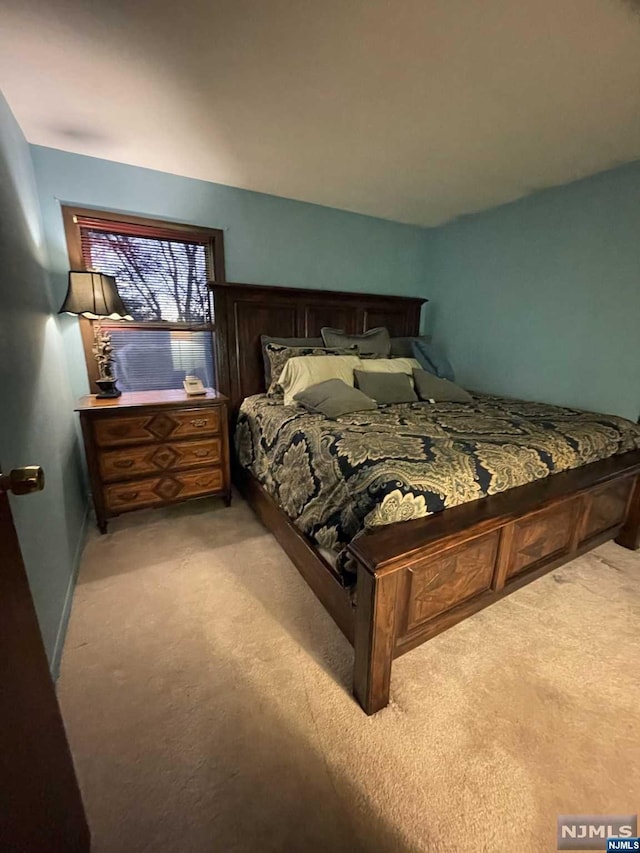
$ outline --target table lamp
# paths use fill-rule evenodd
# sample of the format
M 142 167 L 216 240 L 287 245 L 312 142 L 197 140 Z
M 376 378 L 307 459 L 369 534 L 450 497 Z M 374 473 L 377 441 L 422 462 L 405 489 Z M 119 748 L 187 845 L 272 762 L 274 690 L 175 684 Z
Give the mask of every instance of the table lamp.
M 96 382 L 101 391 L 95 396 L 99 398 L 115 398 L 120 396 L 121 392 L 116 385 L 116 379 L 113 375 L 111 337 L 109 333 L 104 331 L 101 324 L 101 319 L 124 320 L 133 320 L 133 317 L 129 315 L 117 289 L 115 277 L 95 271 L 69 271 L 68 290 L 63 304 L 59 312 L 82 316 L 93 321 L 94 341 L 92 350 L 98 366 L 98 378 Z

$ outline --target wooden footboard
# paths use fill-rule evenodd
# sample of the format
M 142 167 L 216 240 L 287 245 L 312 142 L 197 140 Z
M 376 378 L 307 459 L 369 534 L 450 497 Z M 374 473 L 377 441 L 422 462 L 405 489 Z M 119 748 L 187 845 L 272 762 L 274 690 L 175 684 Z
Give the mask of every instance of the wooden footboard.
M 332 568 L 250 473 L 236 467 L 234 481 L 264 524 L 269 528 L 355 649 L 354 692 L 365 713 L 373 714 L 388 704 L 393 659 L 562 564 L 612 538 L 629 549 L 640 548 L 640 451 L 634 451 L 421 519 L 377 528 L 355 539 L 348 548 L 357 565 L 356 605 Z
M 640 546 L 640 452 L 636 451 L 562 474 L 420 520 L 378 528 L 354 540 L 349 549 L 358 566 L 355 648 L 354 692 L 365 712 L 371 715 L 388 704 L 392 660 L 444 630 L 562 564 L 610 539 L 633 550 Z

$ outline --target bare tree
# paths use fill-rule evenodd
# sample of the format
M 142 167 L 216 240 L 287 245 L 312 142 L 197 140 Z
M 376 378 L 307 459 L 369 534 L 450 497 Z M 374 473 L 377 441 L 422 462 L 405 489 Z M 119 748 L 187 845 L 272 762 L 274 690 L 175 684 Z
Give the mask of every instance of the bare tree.
M 120 293 L 134 319 L 140 321 L 167 321 L 171 323 L 207 323 L 211 321 L 204 246 L 174 240 L 140 237 L 92 231 L 90 235 L 91 259 L 93 267 L 116 277 Z

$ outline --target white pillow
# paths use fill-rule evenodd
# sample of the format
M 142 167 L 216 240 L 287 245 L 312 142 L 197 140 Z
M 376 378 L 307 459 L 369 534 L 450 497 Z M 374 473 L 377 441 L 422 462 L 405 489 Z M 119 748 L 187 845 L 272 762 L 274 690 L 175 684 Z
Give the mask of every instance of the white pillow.
M 413 369 L 422 369 L 420 364 L 415 358 L 401 358 L 377 359 L 361 358 L 361 364 L 357 369 L 367 372 L 396 373 L 404 373 L 413 377 Z
M 342 379 L 348 386 L 354 387 L 354 369 L 360 369 L 363 362 L 358 356 L 332 356 L 297 356 L 288 360 L 279 377 L 279 384 L 284 391 L 284 405 L 290 405 L 294 403 L 293 397 L 298 393 L 315 384 L 331 379 Z

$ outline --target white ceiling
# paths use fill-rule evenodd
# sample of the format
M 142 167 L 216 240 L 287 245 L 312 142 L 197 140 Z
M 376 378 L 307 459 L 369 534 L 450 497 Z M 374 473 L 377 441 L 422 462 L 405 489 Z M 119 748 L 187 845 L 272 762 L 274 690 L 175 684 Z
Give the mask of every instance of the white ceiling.
M 464 213 L 497 205 L 543 187 L 563 183 L 640 157 L 640 15 L 621 0 L 131 0 L 2 0 L 0 39 L 0 84 L 29 142 L 420 225 L 436 225 Z

